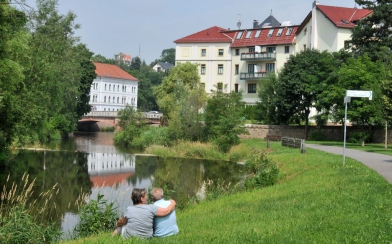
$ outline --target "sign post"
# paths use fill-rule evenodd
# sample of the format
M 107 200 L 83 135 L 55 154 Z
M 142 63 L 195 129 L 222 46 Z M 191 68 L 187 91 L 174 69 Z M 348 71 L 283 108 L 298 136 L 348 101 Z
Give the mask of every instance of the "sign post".
M 346 138 L 346 130 L 347 112 L 347 105 L 350 101 L 351 103 L 351 97 L 366 97 L 370 99 L 368 100 L 372 100 L 372 91 L 368 91 L 352 90 L 346 90 L 346 95 L 344 99 L 345 107 L 344 129 L 344 138 L 343 157 L 343 166 L 345 166 L 345 156 Z

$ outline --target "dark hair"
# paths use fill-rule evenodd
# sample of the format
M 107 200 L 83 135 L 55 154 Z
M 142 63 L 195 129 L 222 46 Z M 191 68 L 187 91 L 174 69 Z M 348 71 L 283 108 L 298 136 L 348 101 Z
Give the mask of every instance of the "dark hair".
M 134 206 L 135 205 L 142 203 L 142 202 L 141 198 L 146 196 L 146 190 L 143 188 L 144 189 L 134 188 L 132 192 L 132 194 L 131 198 L 133 202 Z

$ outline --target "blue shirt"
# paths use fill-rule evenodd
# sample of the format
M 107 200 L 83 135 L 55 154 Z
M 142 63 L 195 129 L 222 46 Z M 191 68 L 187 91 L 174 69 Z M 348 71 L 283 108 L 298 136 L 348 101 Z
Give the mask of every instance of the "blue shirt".
M 179 231 L 176 220 L 176 214 L 174 210 L 171 213 L 166 216 L 162 217 L 157 217 L 157 215 L 154 219 L 154 236 L 159 237 L 164 237 L 172 235 L 177 234 Z M 168 207 L 171 203 L 172 202 L 162 199 L 155 202 L 154 205 L 164 208 Z

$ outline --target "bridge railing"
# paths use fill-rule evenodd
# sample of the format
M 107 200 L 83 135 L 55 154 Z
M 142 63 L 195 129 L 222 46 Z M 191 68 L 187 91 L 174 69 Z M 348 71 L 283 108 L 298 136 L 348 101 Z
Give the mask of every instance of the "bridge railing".
M 84 117 L 118 117 L 118 111 L 92 111 L 84 115 Z M 142 112 L 145 118 L 150 119 L 157 119 L 159 120 L 163 115 L 162 113 L 158 113 Z

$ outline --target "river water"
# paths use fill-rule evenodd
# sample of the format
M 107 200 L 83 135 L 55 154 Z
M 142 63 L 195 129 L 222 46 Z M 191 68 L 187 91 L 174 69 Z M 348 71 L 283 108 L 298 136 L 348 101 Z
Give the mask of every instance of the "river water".
M 178 204 L 184 203 L 189 198 L 196 198 L 200 199 L 204 197 L 205 182 L 214 182 L 211 184 L 235 184 L 243 179 L 242 166 L 232 162 L 171 158 L 165 159 L 154 156 L 146 156 L 135 150 L 114 146 L 113 139 L 113 133 L 107 132 L 88 133 L 76 132 L 73 136 L 63 140 L 51 142 L 41 146 L 49 150 L 19 150 L 14 152 L 13 160 L 0 175 L 0 183 L 4 186 L 5 179 L 10 175 L 10 181 L 19 182 L 23 174 L 27 173 L 30 179 L 35 179 L 34 190 L 35 196 L 52 188 L 55 184 L 59 191 L 55 198 L 56 210 L 51 212 L 52 218 L 57 219 L 64 233 L 63 238 L 67 238 L 74 228 L 78 221 L 78 208 L 75 204 L 81 196 L 87 196 L 82 199 L 97 199 L 98 193 L 104 195 L 109 202 L 114 202 L 120 215 L 125 211 L 127 206 L 132 205 L 130 194 L 134 188 L 162 187 L 166 190 L 165 195 L 175 199 Z

